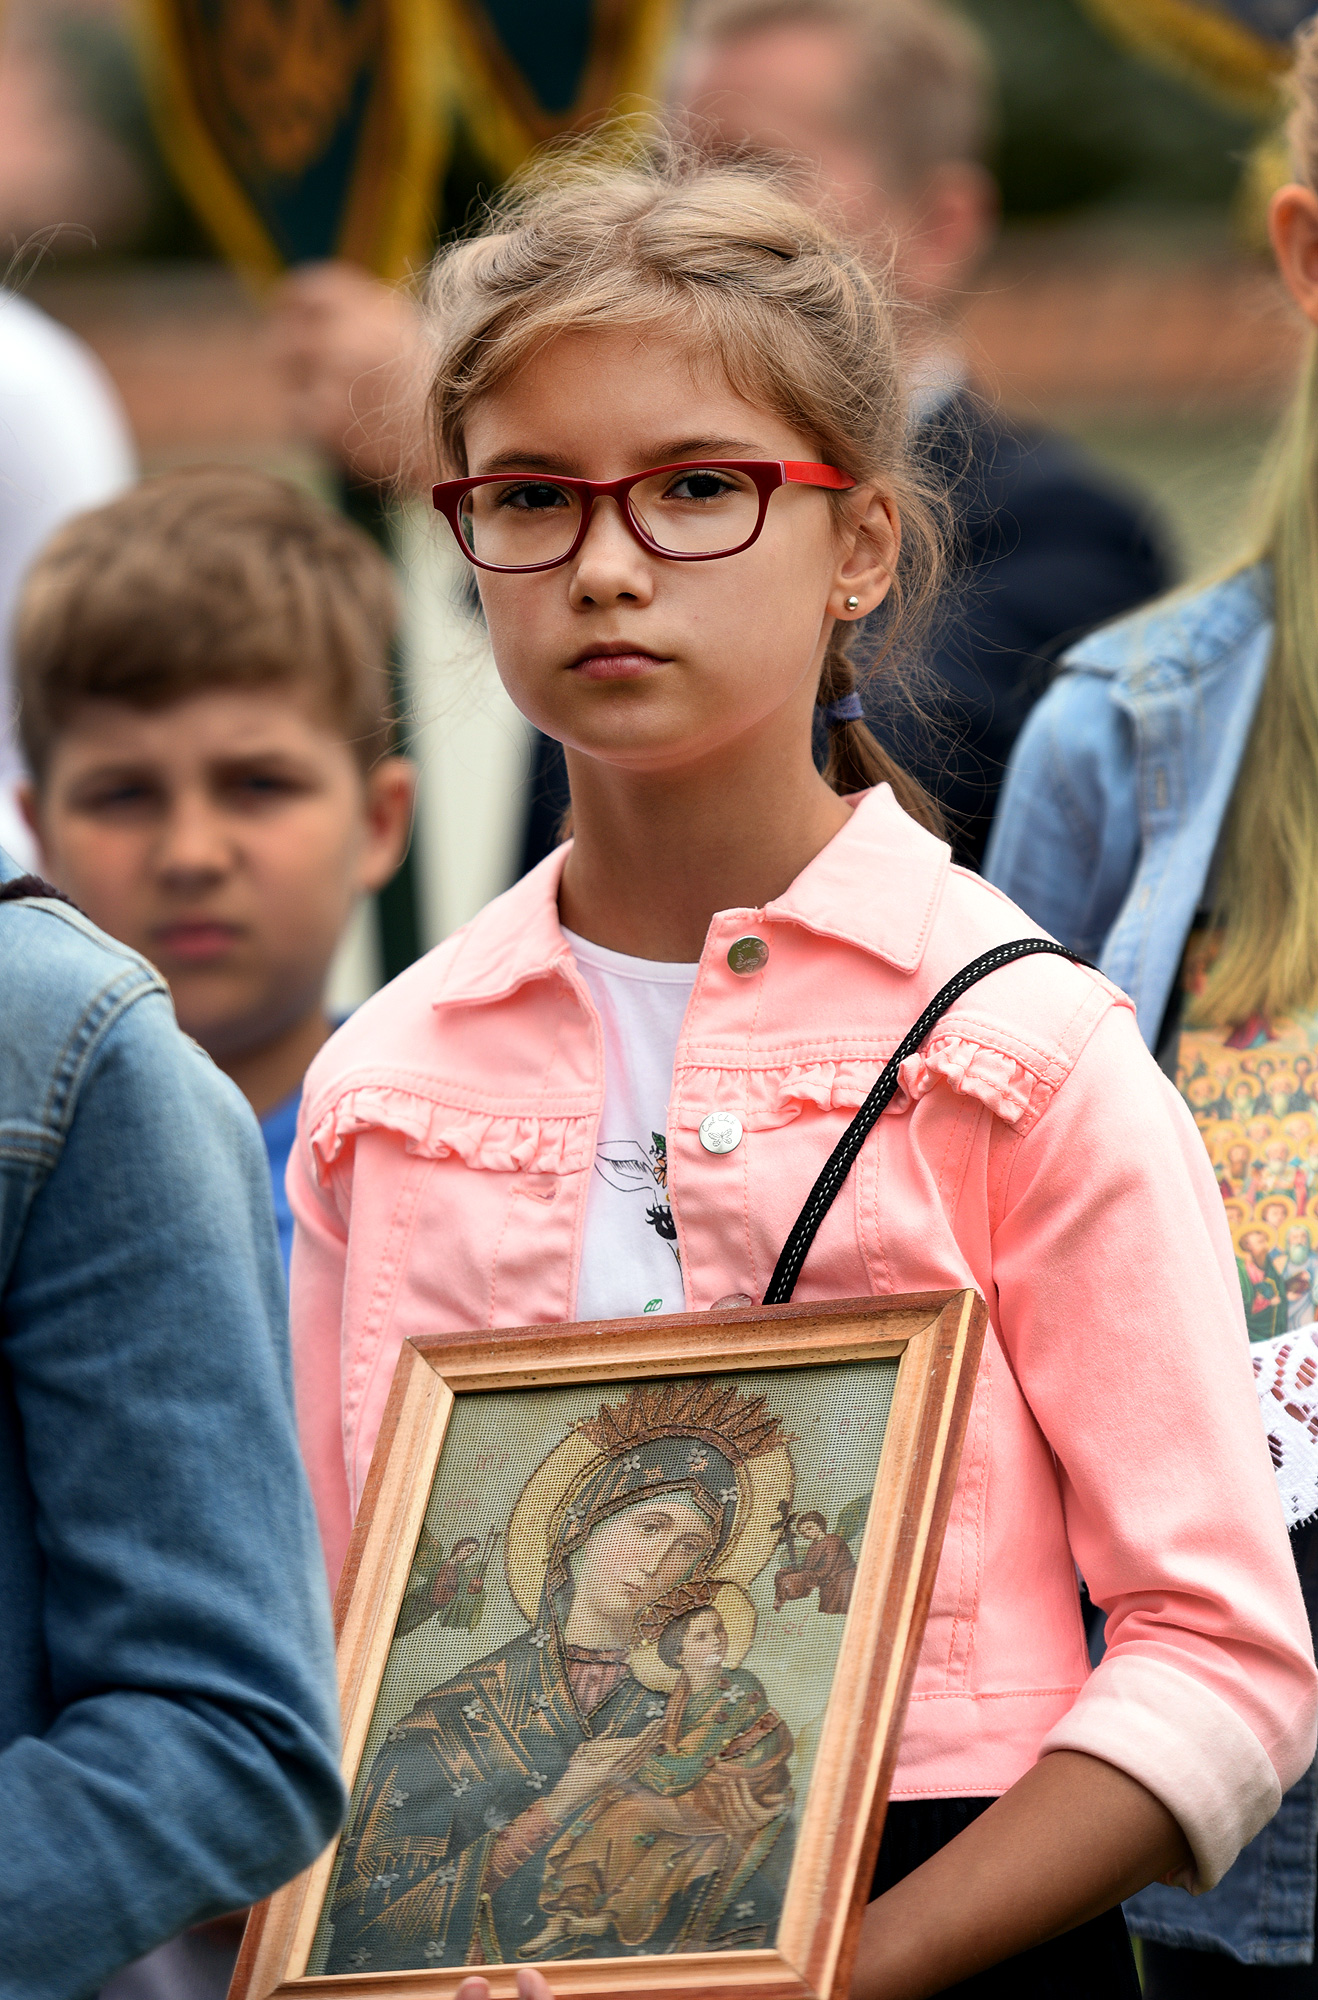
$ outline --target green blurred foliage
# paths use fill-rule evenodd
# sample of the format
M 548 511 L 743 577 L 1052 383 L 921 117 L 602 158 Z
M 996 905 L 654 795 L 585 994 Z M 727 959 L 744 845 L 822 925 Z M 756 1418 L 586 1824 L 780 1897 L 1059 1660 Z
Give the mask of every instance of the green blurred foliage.
M 1257 135 L 1257 127 L 1114 45 L 1074 0 L 960 0 L 988 40 L 1000 75 L 1001 117 L 997 161 L 1006 215 L 1021 218 L 1114 203 L 1227 206 L 1235 190 L 1244 159 Z

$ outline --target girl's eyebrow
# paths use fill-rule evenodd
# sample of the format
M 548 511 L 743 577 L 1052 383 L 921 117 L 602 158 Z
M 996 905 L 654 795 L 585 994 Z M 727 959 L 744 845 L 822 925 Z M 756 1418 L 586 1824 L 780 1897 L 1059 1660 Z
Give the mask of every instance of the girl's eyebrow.
M 557 455 L 522 451 L 508 451 L 496 455 L 487 462 L 483 469 L 486 475 L 510 471 L 534 471 L 557 472 L 565 476 L 571 476 L 571 461 Z
M 761 457 L 765 456 L 763 447 L 745 439 L 710 436 L 702 436 L 654 444 L 650 464 L 656 467 L 703 457 Z
M 659 443 L 649 446 L 639 470 L 708 457 L 737 458 L 761 458 L 766 455 L 762 446 L 745 439 L 703 436 Z M 507 472 L 555 472 L 566 477 L 574 476 L 573 462 L 562 455 L 513 450 L 497 454 L 484 465 L 483 471 L 486 476 Z

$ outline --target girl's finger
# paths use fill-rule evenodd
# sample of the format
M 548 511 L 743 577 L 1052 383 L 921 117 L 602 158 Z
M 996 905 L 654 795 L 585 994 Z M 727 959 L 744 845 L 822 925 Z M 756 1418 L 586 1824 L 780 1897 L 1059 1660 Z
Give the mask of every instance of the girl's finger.
M 518 2000 L 554 2000 L 553 1991 L 543 1973 L 536 1968 L 518 1969 L 516 1977 Z M 460 1988 L 457 2000 L 463 2000 L 463 1992 Z M 471 1996 L 471 2000 L 475 2000 L 475 1996 Z
M 472 1976 L 461 1981 L 454 2000 L 490 2000 L 490 1988 L 487 1980 L 479 1976 Z M 519 1988 L 522 1975 L 519 1974 Z

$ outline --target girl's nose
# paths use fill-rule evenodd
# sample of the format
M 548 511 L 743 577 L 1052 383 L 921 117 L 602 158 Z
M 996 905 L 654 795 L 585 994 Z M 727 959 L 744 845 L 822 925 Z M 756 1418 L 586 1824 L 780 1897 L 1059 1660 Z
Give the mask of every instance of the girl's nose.
M 654 589 L 653 560 L 634 538 L 619 505 L 611 499 L 600 499 L 594 507 L 584 540 L 571 565 L 570 600 L 575 608 L 612 605 L 621 602 L 646 605 L 652 598 Z

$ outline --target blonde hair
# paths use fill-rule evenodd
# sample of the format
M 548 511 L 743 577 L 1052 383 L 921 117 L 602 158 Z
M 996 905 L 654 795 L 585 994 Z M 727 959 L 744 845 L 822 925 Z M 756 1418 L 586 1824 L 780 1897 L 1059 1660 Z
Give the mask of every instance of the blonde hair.
M 908 644 L 931 608 L 940 573 L 940 542 L 932 502 L 906 459 L 906 418 L 893 299 L 827 227 L 787 194 L 781 176 L 744 165 L 713 166 L 674 146 L 618 163 L 588 147 L 555 152 L 540 170 L 505 192 L 481 237 L 454 246 L 438 259 L 429 287 L 437 350 L 429 407 L 439 461 L 456 477 L 466 471 L 464 428 L 471 407 L 509 379 L 533 354 L 561 333 L 625 326 L 671 333 L 718 361 L 734 389 L 814 441 L 819 459 L 845 469 L 860 484 L 876 482 L 899 509 L 903 534 L 879 659 Z M 887 781 L 904 809 L 930 830 L 943 833 L 938 808 L 857 720 L 830 724 L 827 781 L 842 794 Z M 851 625 L 836 626 L 823 663 L 817 700 L 823 706 L 855 691 Z M 829 496 L 844 519 L 847 495 Z
M 1202 1022 L 1237 1023 L 1256 1013 L 1278 1015 L 1318 1000 L 1318 354 L 1312 342 L 1294 402 L 1277 433 L 1265 470 L 1259 532 L 1236 568 L 1265 562 L 1271 569 L 1276 624 L 1271 657 L 1223 833 L 1215 900 L 1223 941 L 1192 1012 Z M 1297 177 L 1318 192 L 1318 22 L 1299 32 L 1292 80 L 1293 108 L 1288 131 Z

